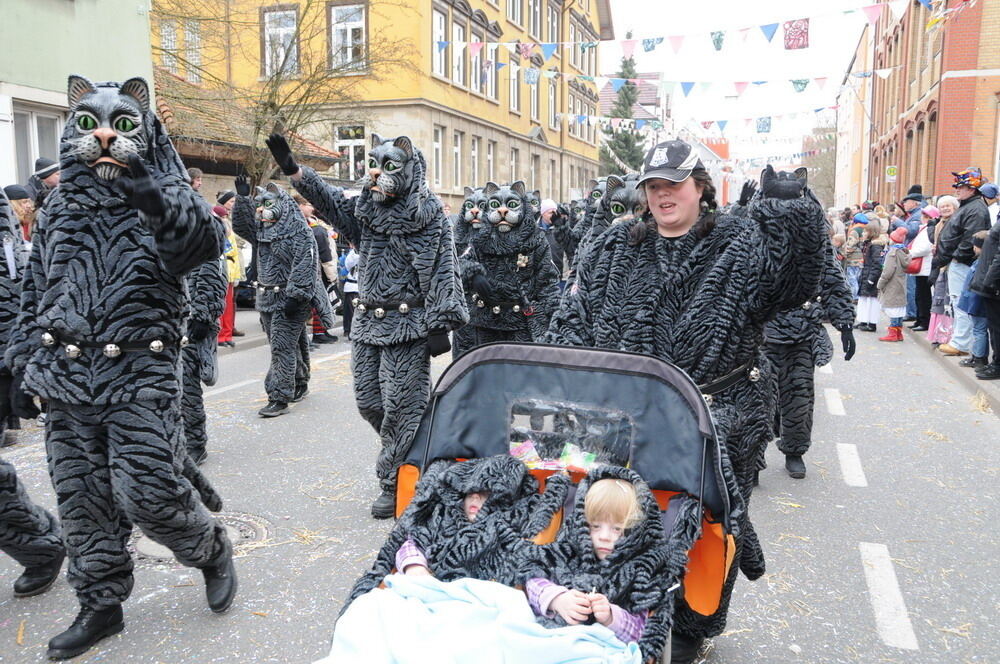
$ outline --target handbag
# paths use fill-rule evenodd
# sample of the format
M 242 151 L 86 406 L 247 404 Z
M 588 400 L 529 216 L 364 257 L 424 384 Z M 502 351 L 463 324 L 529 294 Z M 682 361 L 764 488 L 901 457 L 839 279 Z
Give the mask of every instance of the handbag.
M 922 269 L 924 258 L 924 256 L 916 257 L 911 257 L 910 262 L 904 270 L 906 274 L 919 274 Z M 916 239 L 916 236 L 914 240 L 907 244 L 907 251 L 911 253 L 912 246 Z M 921 226 L 920 230 L 918 231 L 917 235 L 924 230 L 925 226 Z

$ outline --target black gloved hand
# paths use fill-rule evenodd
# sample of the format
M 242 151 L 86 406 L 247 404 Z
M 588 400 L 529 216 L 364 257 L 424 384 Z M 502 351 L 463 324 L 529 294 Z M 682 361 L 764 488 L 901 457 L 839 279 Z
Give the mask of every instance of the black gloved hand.
M 130 172 L 119 176 L 114 182 L 114 188 L 125 196 L 127 203 L 133 208 L 151 217 L 161 217 L 165 214 L 166 206 L 158 184 L 154 180 L 142 159 L 137 154 L 131 154 L 128 158 Z
M 35 404 L 33 396 L 25 391 L 23 385 L 23 374 L 19 374 L 13 377 L 10 388 L 10 405 L 12 413 L 23 419 L 29 420 L 37 418 L 40 413 L 39 409 Z
M 471 278 L 471 284 L 473 292 L 479 295 L 483 300 L 490 301 L 493 295 L 493 290 L 487 277 L 482 274 L 477 274 Z
M 791 173 L 783 171 L 776 173 L 771 165 L 768 165 L 761 175 L 761 192 L 764 198 L 775 198 L 785 200 L 795 199 L 800 197 L 806 183 Z
M 11 388 L 13 381 L 13 376 L 5 369 L 0 372 L 0 423 L 4 422 L 12 415 L 11 394 Z
M 295 175 L 300 170 L 292 155 L 291 149 L 286 139 L 281 134 L 271 134 L 269 138 L 264 141 L 271 152 L 277 164 L 284 174 L 288 176 Z
M 240 175 L 235 178 L 235 190 L 238 195 L 246 197 L 246 196 L 250 196 L 251 190 L 249 179 L 246 175 Z
M 562 225 L 568 223 L 570 216 L 569 210 L 563 205 L 558 205 L 551 218 L 552 225 Z
M 433 357 L 443 354 L 451 350 L 451 344 L 447 330 L 441 329 L 432 329 L 429 333 L 427 344 L 430 355 Z
M 746 206 L 751 200 L 757 189 L 757 183 L 753 180 L 748 180 L 743 184 L 738 202 L 739 206 Z
M 300 316 L 307 303 L 305 301 L 295 297 L 287 296 L 285 302 L 283 309 L 285 316 L 290 319 Z
M 208 338 L 211 333 L 211 327 L 209 324 L 202 321 L 192 319 L 188 323 L 187 338 L 192 342 L 199 342 Z
M 846 326 L 840 329 L 841 338 L 843 350 L 845 354 L 845 361 L 850 361 L 856 353 L 856 342 L 854 336 L 852 326 Z

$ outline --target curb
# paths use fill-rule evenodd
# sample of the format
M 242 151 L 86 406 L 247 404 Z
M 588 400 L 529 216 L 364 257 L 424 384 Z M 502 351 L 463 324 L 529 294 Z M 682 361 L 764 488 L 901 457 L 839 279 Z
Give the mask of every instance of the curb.
M 992 410 L 993 414 L 1000 417 L 1000 390 L 989 389 L 984 386 L 990 382 L 977 379 L 973 370 L 959 366 L 953 357 L 943 355 L 928 341 L 924 333 L 912 333 L 906 336 L 933 356 L 937 363 L 945 368 L 952 378 L 962 385 L 974 396 L 982 394 Z

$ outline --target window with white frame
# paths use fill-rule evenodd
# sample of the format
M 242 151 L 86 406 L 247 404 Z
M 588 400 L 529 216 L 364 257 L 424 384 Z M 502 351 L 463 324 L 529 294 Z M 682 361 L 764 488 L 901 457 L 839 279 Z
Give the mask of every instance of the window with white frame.
M 362 4 L 348 4 L 346 5 L 330 5 L 330 28 L 331 64 L 333 68 L 351 70 L 355 69 L 360 70 L 366 67 L 366 6 Z
M 558 110 L 557 101 L 557 84 L 555 79 L 548 79 L 548 116 L 550 128 L 554 130 L 558 128 L 557 117 Z
M 511 148 L 510 153 L 510 180 L 513 184 L 517 179 L 518 169 L 519 149 L 515 148 Z
M 277 74 L 292 75 L 298 73 L 297 26 L 297 12 L 293 9 L 264 9 L 263 16 L 264 37 L 262 41 L 264 52 L 262 58 L 264 65 L 264 75 L 269 77 Z
M 520 112 L 520 68 L 516 65 L 511 64 L 508 68 L 510 72 L 509 98 L 511 111 Z
M 20 106 L 15 104 L 13 109 L 14 143 L 17 182 L 27 182 L 33 173 L 35 160 L 41 157 L 59 161 L 59 142 L 64 122 L 63 113 Z
M 456 22 L 453 24 L 452 37 L 452 79 L 457 85 L 466 86 L 466 43 L 466 28 L 464 24 Z
M 433 36 L 432 37 L 432 70 L 434 74 L 441 76 L 447 76 L 448 72 L 448 47 L 440 48 L 438 43 L 447 41 L 447 15 L 442 11 L 434 9 L 432 15 Z
M 495 159 L 494 159 L 496 148 L 496 141 L 488 141 L 486 158 L 487 164 L 487 177 L 488 181 L 495 181 Z
M 555 5 L 549 4 L 547 8 L 547 38 L 548 42 L 555 43 L 561 41 L 561 37 L 559 28 L 560 24 L 560 17 L 559 8 Z
M 540 189 L 539 183 L 541 176 L 541 163 L 539 155 L 531 155 L 530 168 L 530 187 L 533 189 Z
M 474 187 L 479 186 L 480 182 L 479 177 L 479 166 L 481 137 L 472 136 L 470 144 L 471 184 Z
M 540 93 L 540 88 L 542 84 L 540 77 L 533 85 L 529 85 L 530 113 L 531 120 L 535 121 L 539 121 Z
M 568 47 L 570 50 L 570 60 L 573 65 L 578 65 L 579 44 L 577 43 L 577 34 L 576 25 L 571 21 L 569 28 L 569 40 Z
M 433 183 L 435 187 L 440 188 L 442 179 L 442 149 L 444 128 L 436 125 L 433 130 Z
M 469 86 L 472 91 L 479 93 L 483 91 L 484 82 L 483 61 L 483 47 L 479 47 L 474 54 L 472 54 L 470 59 Z M 472 41 L 478 43 L 483 43 L 483 36 L 474 32 L 472 35 Z
M 553 159 L 549 159 L 549 186 L 548 197 L 559 201 L 561 197 L 557 188 L 556 177 L 556 161 Z
M 463 185 L 462 176 L 462 153 L 464 138 L 464 132 L 455 131 L 453 135 L 453 180 L 452 185 L 455 189 Z
M 177 28 L 176 21 L 169 19 L 165 19 L 160 22 L 160 34 L 161 66 L 174 74 L 178 74 L 177 41 Z
M 488 98 L 494 100 L 498 100 L 499 80 L 499 73 L 496 64 L 499 54 L 499 46 L 494 44 L 487 47 L 486 79 L 487 83 L 486 88 L 486 93 Z
M 366 150 L 365 129 L 363 125 L 336 126 L 334 133 L 335 138 L 334 149 L 342 155 L 334 168 L 335 178 L 346 180 L 356 180 L 361 178 L 365 173 Z
M 522 25 L 523 15 L 523 4 L 524 0 L 507 0 L 507 18 L 518 25 Z
M 186 74 L 187 80 L 193 83 L 201 83 L 202 79 L 201 72 L 201 41 L 200 22 L 196 20 L 186 20 L 184 27 L 184 49 L 186 64 Z
M 542 0 L 527 0 L 529 11 L 529 32 L 531 36 L 538 40 L 542 40 Z

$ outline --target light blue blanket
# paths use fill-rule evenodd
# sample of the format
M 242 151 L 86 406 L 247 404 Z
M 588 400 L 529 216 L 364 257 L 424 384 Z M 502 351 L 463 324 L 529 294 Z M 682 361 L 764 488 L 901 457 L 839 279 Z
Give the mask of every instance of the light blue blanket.
M 467 579 L 444 583 L 430 577 L 416 577 L 394 574 L 386 578 L 386 588 L 374 590 L 356 599 L 337 623 L 330 655 L 316 664 L 641 664 L 641 655 L 636 643 L 625 645 L 606 627 L 594 624 L 550 629 L 538 625 L 523 593 L 498 583 Z

